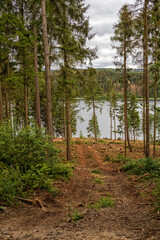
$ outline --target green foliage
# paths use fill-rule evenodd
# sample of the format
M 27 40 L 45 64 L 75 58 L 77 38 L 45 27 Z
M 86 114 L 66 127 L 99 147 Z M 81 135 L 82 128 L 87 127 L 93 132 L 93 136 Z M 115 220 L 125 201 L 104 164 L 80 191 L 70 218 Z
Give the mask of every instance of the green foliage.
M 58 162 L 60 163 L 55 163 L 52 169 L 51 170 L 51 175 L 52 175 L 54 179 L 66 179 L 66 180 L 72 176 L 73 169 L 71 165 L 72 164 L 67 163 L 67 164 L 62 163 Z
M 100 210 L 102 208 L 107 208 L 114 207 L 115 203 L 114 202 L 108 194 L 105 195 L 107 196 L 102 198 L 98 201 L 99 202 L 91 205 L 90 204 L 90 208 L 94 208 L 98 210 Z
M 150 176 L 160 177 L 160 160 L 157 160 L 149 158 L 145 158 L 136 160 L 128 159 L 126 163 L 126 164 L 122 166 L 122 170 L 123 168 L 127 173 L 132 174 L 138 175 L 142 175 L 146 173 L 150 173 L 152 175 Z
M 50 142 L 48 138 L 43 132 L 45 130 L 41 130 L 37 128 L 32 128 L 28 127 L 23 129 L 18 133 L 14 133 L 9 124 L 5 124 L 5 125 L 0 126 L 0 162 L 4 162 L 3 163 L 8 166 L 12 165 L 14 168 L 17 164 L 23 172 L 24 172 L 31 168 L 31 166 L 42 162 L 46 159 L 49 163 L 50 162 L 56 161 L 57 157 L 57 152 L 53 147 L 53 143 Z
M 96 142 L 106 144 L 106 141 L 102 139 L 100 139 Z
M 91 171 L 92 173 L 101 174 L 100 170 L 99 169 L 95 169 Z
M 155 203 L 157 212 L 158 211 L 160 211 L 160 182 L 159 182 L 156 187 L 154 191 L 153 190 L 153 194 L 156 198 L 156 202 Z
M 52 182 L 56 179 L 62 178 L 67 179 L 72 175 L 72 170 L 71 165 L 59 162 L 57 158 L 57 150 L 53 147 L 53 143 L 50 142 L 48 137 L 44 134 L 43 130 L 35 128 L 29 128 L 23 129 L 18 133 L 13 133 L 7 124 L 0 127 L 0 193 L 1 199 L 0 201 L 4 204 L 11 204 L 16 198 L 16 196 L 22 196 L 28 193 L 32 192 L 36 189 L 44 189 L 54 195 L 59 191 L 53 186 Z
M 129 159 L 123 155 L 118 154 L 118 156 L 116 158 L 112 159 L 112 162 L 118 162 L 122 164 L 126 163 Z
M 95 178 L 94 181 L 94 183 L 98 184 L 102 184 L 102 179 L 98 178 Z
M 110 158 L 107 154 L 104 159 L 104 162 L 110 161 Z
M 0 174 L 0 189 L 1 203 L 10 204 L 14 201 L 16 195 L 17 195 L 20 193 L 22 193 L 24 186 L 24 184 L 21 179 L 21 173 L 19 169 L 9 168 L 11 169 L 5 168 Z
M 0 206 L 0 211 L 5 211 L 7 209 L 4 207 Z
M 76 209 L 73 213 L 72 218 L 73 221 L 77 221 L 83 218 L 84 217 L 83 214 L 79 213 Z
M 134 136 L 136 132 L 137 133 L 138 133 L 140 129 L 140 120 L 139 113 L 137 109 L 138 109 L 138 102 L 135 95 L 130 95 L 129 98 L 130 102 L 129 100 L 128 109 L 128 119 L 129 127 L 132 131 L 133 129 Z
M 88 137 L 93 137 L 95 134 L 95 129 L 94 124 L 95 126 L 94 121 L 94 116 L 92 116 L 92 117 L 89 121 L 87 129 Z M 100 137 L 100 133 L 101 135 L 98 122 L 97 117 L 95 114 L 96 129 L 97 137 Z

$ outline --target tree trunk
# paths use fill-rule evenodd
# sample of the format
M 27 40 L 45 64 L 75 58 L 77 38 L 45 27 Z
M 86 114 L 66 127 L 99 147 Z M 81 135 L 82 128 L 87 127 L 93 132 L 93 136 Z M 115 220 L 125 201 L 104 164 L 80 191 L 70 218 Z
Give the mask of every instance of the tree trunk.
M 112 104 L 110 102 L 110 139 L 112 139 Z
M 34 43 L 34 62 L 35 78 L 35 91 L 36 97 L 35 95 L 36 99 L 36 123 L 39 128 L 41 128 L 41 120 L 40 105 L 40 101 L 39 86 L 38 71 L 38 66 L 37 51 L 37 39 L 36 24 L 34 24 L 34 30 L 33 28 L 34 34 L 34 38 L 35 36 Z
M 93 98 L 93 119 L 94 123 L 93 121 L 94 127 L 94 136 L 96 142 L 97 140 L 97 127 L 96 118 L 95 107 L 95 103 Z
M 154 84 L 154 133 L 153 148 L 153 156 L 155 159 L 156 149 L 156 124 L 157 112 L 156 107 L 157 109 L 157 84 L 158 78 L 157 69 L 157 65 L 154 73 L 154 81 L 155 79 Z M 157 63 L 157 56 L 155 56 L 155 66 Z M 156 43 L 155 50 L 156 52 L 157 50 L 157 45 Z
M 24 97 L 25 111 L 25 126 L 28 126 L 28 87 L 26 81 L 26 77 L 24 73 Z M 24 70 L 25 72 L 25 69 Z
M 65 97 L 66 113 L 66 146 L 67 160 L 70 161 L 71 161 L 71 129 L 70 114 L 70 108 L 69 97 L 68 92 L 68 88 L 66 85 L 65 92 Z
M 61 113 L 61 124 L 62 136 L 62 140 L 64 137 L 64 123 L 63 112 L 63 108 L 62 106 Z
M 71 161 L 71 126 L 70 109 L 69 92 L 69 90 L 68 83 L 66 83 L 65 86 L 65 109 L 66 117 L 65 115 L 66 129 L 66 150 L 67 160 L 70 161 Z M 68 65 L 67 52 L 65 48 L 64 49 L 64 70 L 63 72 L 64 82 L 68 82 L 67 81 L 68 79 L 68 72 L 67 74 Z
M 133 131 L 134 141 L 135 143 L 135 119 L 133 119 Z
M 157 103 L 157 70 L 155 70 L 155 76 L 154 91 L 154 133 L 153 148 L 153 156 L 155 159 L 156 149 L 156 119 L 157 115 L 156 117 L 157 113 L 156 111 Z
M 65 108 L 65 101 L 63 107 L 64 109 L 63 113 L 64 111 L 64 138 L 66 138 L 66 118 L 65 111 L 66 113 Z
M 146 151 L 146 91 L 145 84 L 144 69 L 146 67 L 143 67 L 143 94 L 142 92 L 143 98 L 143 139 L 144 151 L 144 155 Z M 143 63 L 144 61 L 144 51 L 143 53 Z M 144 63 L 143 64 L 144 66 Z
M 145 80 L 146 94 L 146 149 L 145 156 L 148 157 L 150 156 L 150 151 L 149 134 L 149 86 L 148 69 L 148 29 L 147 14 L 147 10 L 148 0 L 145 0 L 144 5 L 144 76 Z
M 130 150 L 131 152 L 132 150 L 130 143 L 129 136 L 128 126 L 127 111 L 127 87 L 126 83 L 127 79 L 126 64 L 126 44 L 124 41 L 124 114 L 125 130 L 125 157 L 126 155 L 126 142 L 128 142 L 128 146 Z
M 2 123 L 4 119 L 3 118 L 3 107 L 2 94 L 1 80 L 0 78 L 0 123 Z
M 23 56 L 22 69 L 23 73 L 24 89 L 24 122 L 25 126 L 28 126 L 28 89 L 26 76 L 25 69 L 26 62 L 25 59 L 25 55 L 23 51 L 22 56 Z M 21 11 L 22 20 L 24 23 L 24 1 L 22 0 L 21 3 L 21 7 L 20 11 Z
M 116 120 L 115 109 L 115 105 L 114 107 L 114 138 L 116 141 Z
M 51 140 L 52 142 L 53 134 L 53 125 L 52 110 L 52 106 L 51 89 L 50 73 L 49 54 L 49 48 L 48 41 L 47 26 L 46 11 L 45 2 L 47 1 L 43 0 L 41 1 L 42 15 L 43 33 L 43 39 L 44 49 L 45 67 L 45 74 L 46 92 L 46 103 L 47 121 L 47 130 L 49 134 L 51 136 Z
M 5 117 L 8 121 L 9 117 L 9 106 L 8 108 L 9 104 L 8 99 L 8 94 L 6 89 L 5 91 Z

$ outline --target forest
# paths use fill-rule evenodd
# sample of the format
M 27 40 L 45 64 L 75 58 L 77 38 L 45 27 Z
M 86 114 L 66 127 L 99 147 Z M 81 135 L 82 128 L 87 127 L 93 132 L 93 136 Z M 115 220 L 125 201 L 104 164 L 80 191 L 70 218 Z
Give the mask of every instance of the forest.
M 98 58 L 98 47 L 88 47 L 87 43 L 95 37 L 89 21 L 88 10 L 90 6 L 86 4 L 86 0 L 0 0 L 0 238 L 5 239 L 95 239 L 160 239 L 159 223 L 160 199 L 160 108 L 158 104 L 160 97 L 160 0 L 135 0 L 134 4 L 124 4 L 119 10 L 117 22 L 113 24 L 113 35 L 111 39 L 112 48 L 116 51 L 113 68 L 93 68 L 93 61 Z M 72 138 L 76 131 L 78 113 L 77 102 L 83 100 L 92 116 L 88 123 L 88 139 L 81 133 L 79 138 Z M 109 119 L 105 120 L 110 123 L 110 138 L 100 139 L 97 111 L 103 102 L 109 102 Z M 143 140 L 136 140 L 136 134 L 142 130 Z M 141 118 L 137 107 L 140 102 L 142 109 Z M 10 225 L 15 216 L 15 227 Z M 52 220 L 55 233 L 49 224 Z M 121 134 L 122 138 L 117 137 L 117 133 Z M 151 108 L 150 100 L 154 101 Z M 104 223 L 108 226 L 106 232 Z M 108 229 L 112 229 L 109 236 Z M 108 222 L 106 216 L 110 215 Z M 125 219 L 130 219 L 127 224 Z M 120 107 L 117 101 L 121 101 Z M 119 125 L 116 123 L 117 116 Z M 41 230 L 43 223 L 45 227 Z

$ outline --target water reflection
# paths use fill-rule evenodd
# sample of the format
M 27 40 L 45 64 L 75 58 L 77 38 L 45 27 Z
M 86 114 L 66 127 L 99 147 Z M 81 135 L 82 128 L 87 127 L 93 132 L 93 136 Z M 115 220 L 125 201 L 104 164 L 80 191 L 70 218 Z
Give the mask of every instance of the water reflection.
M 80 137 L 80 133 L 81 135 L 82 133 L 83 137 L 87 137 L 88 133 L 87 132 L 88 123 L 89 121 L 92 117 L 92 109 L 90 110 L 88 110 L 88 106 L 85 104 L 84 100 L 79 100 L 77 103 L 77 108 L 79 111 L 77 118 L 77 133 L 73 136 L 76 137 Z M 110 138 L 110 116 L 109 111 L 110 107 L 110 103 L 106 101 L 105 101 L 101 104 L 102 108 L 102 112 L 98 109 L 96 109 L 96 113 L 100 130 L 101 134 L 100 137 L 103 138 Z M 138 110 L 140 115 L 140 119 L 142 119 L 142 105 L 140 101 L 138 105 L 139 106 Z M 137 134 L 136 138 L 142 140 L 143 136 L 142 135 L 142 129 L 140 129 Z M 123 139 L 123 136 L 117 133 L 116 135 L 118 135 L 115 137 Z M 118 126 L 119 122 L 117 116 L 116 117 L 116 126 Z M 154 102 L 152 101 L 150 101 L 150 108 L 152 107 Z M 118 101 L 117 105 L 119 106 L 123 103 L 120 101 Z M 157 101 L 157 106 L 160 106 L 160 101 Z M 114 133 L 112 133 L 112 137 L 114 138 Z M 132 138 L 133 138 L 132 133 L 130 133 L 131 137 Z M 150 110 L 150 114 L 154 112 Z M 84 121 L 81 121 L 81 117 L 82 117 Z M 116 111 L 116 116 L 118 113 L 118 111 Z

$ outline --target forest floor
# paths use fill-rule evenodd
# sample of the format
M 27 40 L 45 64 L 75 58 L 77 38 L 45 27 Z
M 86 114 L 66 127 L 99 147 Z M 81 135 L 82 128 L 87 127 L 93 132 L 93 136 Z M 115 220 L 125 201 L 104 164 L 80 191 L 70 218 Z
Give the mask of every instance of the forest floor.
M 42 192 L 36 192 L 34 197 L 38 197 L 47 211 L 35 206 L 20 202 L 16 207 L 7 208 L 5 212 L 0 212 L 0 240 L 92 240 L 160 240 L 160 217 L 159 213 L 155 212 L 154 199 L 150 193 L 152 189 L 152 184 L 148 185 L 143 181 L 135 181 L 136 176 L 127 175 L 120 170 L 120 163 L 109 161 L 105 161 L 106 158 L 115 158 L 118 154 L 123 155 L 124 148 L 122 141 L 114 141 L 104 140 L 96 143 L 88 140 L 75 139 L 72 145 L 72 157 L 74 165 L 73 177 L 68 181 L 56 182 L 56 186 L 62 191 L 53 200 L 49 194 Z M 114 207 L 97 209 L 88 207 L 97 202 L 106 195 L 111 196 L 115 203 Z M 142 142 L 136 142 L 133 147 L 133 153 L 127 153 L 129 158 L 139 158 L 143 157 L 143 147 Z M 65 155 L 65 142 L 56 140 L 56 147 L 62 148 L 61 157 Z M 74 222 L 80 215 L 82 218 Z M 160 157 L 160 148 L 157 153 Z

